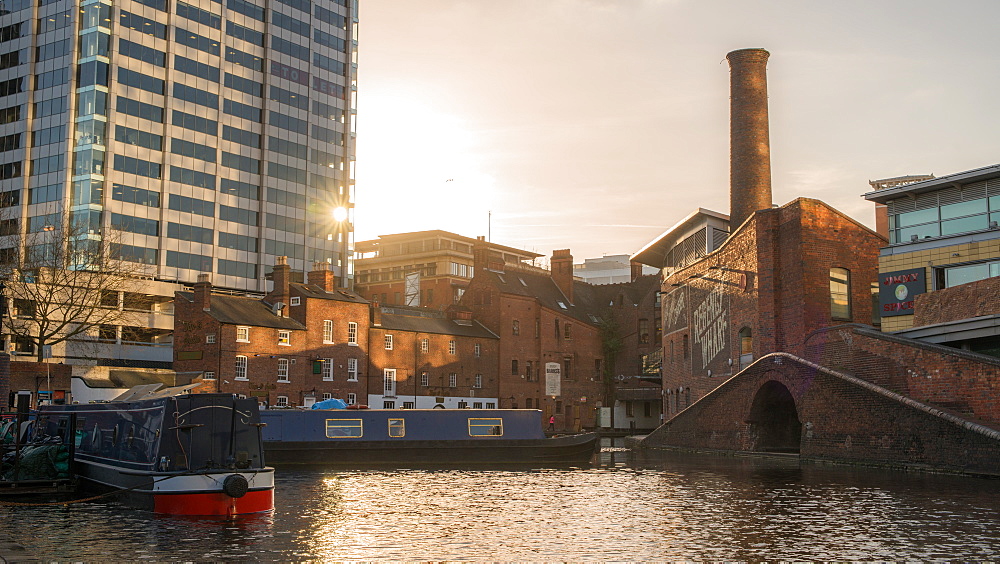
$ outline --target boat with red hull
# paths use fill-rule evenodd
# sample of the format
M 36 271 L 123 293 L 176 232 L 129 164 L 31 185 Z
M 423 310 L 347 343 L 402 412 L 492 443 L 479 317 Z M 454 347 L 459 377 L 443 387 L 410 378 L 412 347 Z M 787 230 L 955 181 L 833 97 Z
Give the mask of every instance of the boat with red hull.
M 82 492 L 115 492 L 114 498 L 134 507 L 172 515 L 233 515 L 262 512 L 274 509 L 274 469 L 265 465 L 258 403 L 253 399 L 238 399 L 230 394 L 189 394 L 189 387 L 170 388 L 162 391 L 151 391 L 159 385 L 135 388 L 107 403 L 44 406 L 38 412 L 38 432 L 65 438 L 71 434 L 75 446 L 74 467 Z

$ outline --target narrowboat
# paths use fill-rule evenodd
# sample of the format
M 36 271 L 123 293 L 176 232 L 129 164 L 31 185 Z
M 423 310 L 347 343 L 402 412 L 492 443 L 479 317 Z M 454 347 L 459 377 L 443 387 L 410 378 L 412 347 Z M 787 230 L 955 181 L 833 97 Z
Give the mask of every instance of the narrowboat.
M 192 386 L 183 386 L 156 391 L 160 384 L 137 387 L 106 403 L 43 406 L 38 410 L 37 431 L 56 437 L 72 437 L 74 448 L 74 471 L 83 492 L 116 492 L 111 498 L 139 508 L 173 515 L 233 515 L 273 510 L 274 469 L 265 465 L 258 402 L 254 399 L 237 399 L 231 394 L 188 394 Z
M 546 437 L 541 420 L 541 411 L 522 409 L 331 409 L 270 409 L 261 411 L 265 451 L 270 464 L 349 465 L 475 465 L 482 464 L 547 465 L 585 463 L 593 456 L 598 436 L 594 433 Z

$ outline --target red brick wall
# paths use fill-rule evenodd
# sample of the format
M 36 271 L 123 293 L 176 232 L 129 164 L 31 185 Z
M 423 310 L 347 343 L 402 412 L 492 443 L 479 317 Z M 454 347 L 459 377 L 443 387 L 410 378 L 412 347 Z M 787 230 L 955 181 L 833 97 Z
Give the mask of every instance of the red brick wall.
M 988 315 L 1000 314 L 1000 276 L 935 291 L 917 295 L 915 301 L 913 327 L 930 325 Z
M 730 380 L 652 433 L 642 442 L 645 447 L 754 452 L 761 442 L 757 427 L 748 422 L 757 392 L 766 382 L 773 381 L 785 386 L 793 399 L 801 425 L 800 452 L 803 459 L 840 461 L 900 467 L 935 468 L 975 473 L 998 474 L 996 460 L 1000 459 L 1000 433 L 986 428 L 962 425 L 934 413 L 923 410 L 892 394 L 881 393 L 848 376 L 838 376 L 786 354 L 764 359 Z

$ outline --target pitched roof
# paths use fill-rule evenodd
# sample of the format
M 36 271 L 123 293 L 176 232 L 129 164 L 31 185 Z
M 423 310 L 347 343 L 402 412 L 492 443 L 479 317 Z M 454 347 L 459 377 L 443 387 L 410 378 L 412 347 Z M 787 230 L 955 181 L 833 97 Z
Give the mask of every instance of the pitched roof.
M 289 288 L 295 290 L 305 297 L 357 303 L 368 303 L 368 301 L 353 291 L 347 290 L 336 290 L 329 293 L 319 286 L 311 284 L 291 283 Z
M 294 330 L 304 330 L 305 326 L 293 319 L 275 315 L 270 307 L 260 299 L 244 297 L 217 295 L 213 293 L 211 297 L 210 308 L 206 313 L 222 323 Z M 189 301 L 193 301 L 193 292 L 178 292 L 177 296 L 182 297 Z
M 381 325 L 382 329 L 412 332 L 485 338 L 490 339 L 499 339 L 497 335 L 475 320 L 453 320 L 440 315 L 423 315 L 418 312 L 405 311 L 398 308 L 384 307 L 381 314 Z M 392 313 L 396 309 L 400 313 Z
M 601 287 L 574 280 L 573 285 L 574 300 L 572 304 L 548 274 L 517 270 L 502 272 L 487 270 L 482 274 L 502 292 L 536 299 L 542 306 L 564 314 L 588 324 L 595 325 L 599 323 L 609 304 L 603 298 L 602 293 L 594 289 Z M 477 271 L 475 275 L 479 276 L 481 271 Z

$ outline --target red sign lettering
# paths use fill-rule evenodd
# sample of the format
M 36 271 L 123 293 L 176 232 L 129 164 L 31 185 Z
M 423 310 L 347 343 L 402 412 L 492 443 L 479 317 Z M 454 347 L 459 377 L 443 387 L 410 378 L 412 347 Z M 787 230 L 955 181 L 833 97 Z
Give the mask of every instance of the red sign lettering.
M 280 63 L 272 61 L 271 70 L 272 74 L 300 84 L 308 86 L 310 77 L 309 73 Z

